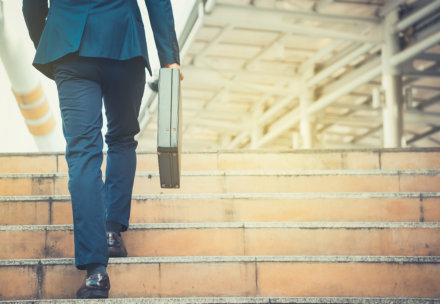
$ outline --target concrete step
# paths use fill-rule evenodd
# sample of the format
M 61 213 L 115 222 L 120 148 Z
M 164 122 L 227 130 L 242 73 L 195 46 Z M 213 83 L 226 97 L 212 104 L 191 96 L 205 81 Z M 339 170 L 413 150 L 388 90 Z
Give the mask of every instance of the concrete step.
M 137 172 L 133 190 L 133 194 L 158 193 L 172 194 L 177 193 L 253 193 L 270 192 L 274 193 L 297 192 L 434 192 L 440 190 L 440 170 L 320 170 L 316 171 L 208 171 L 182 172 L 181 189 L 161 189 L 159 182 L 159 172 Z M 46 174 L 39 174 L 0 174 L 0 195 L 6 196 L 21 195 L 62 195 L 69 194 L 67 185 L 68 178 L 66 173 Z
M 284 223 L 198 223 L 152 224 L 133 224 L 129 231 L 122 234 L 130 257 L 159 256 L 237 256 L 286 255 L 368 255 L 391 256 L 440 256 L 440 223 L 303 223 L 288 222 Z M 73 226 L 69 225 L 54 226 L 44 225 L 40 226 L 0 226 L 0 259 L 62 258 L 73 257 Z
M 0 154 L 0 260 L 0 299 L 15 303 L 28 298 L 28 303 L 311 303 L 440 303 L 440 241 L 438 234 L 440 227 L 440 169 L 440 148 L 424 149 L 405 149 L 290 151 L 278 152 L 256 151 L 248 152 L 224 151 L 212 153 L 183 153 L 182 189 L 160 189 L 156 153 L 139 153 L 130 230 L 123 235 L 131 258 L 111 259 L 108 269 L 112 286 L 110 296 L 117 299 L 97 301 L 53 300 L 74 298 L 85 273 L 76 270 L 73 263 L 72 215 L 67 186 L 67 168 L 63 154 Z
M 414 192 L 405 193 L 391 192 L 372 192 L 368 193 L 256 193 L 160 194 L 134 195 L 130 223 L 223 222 L 282 222 L 286 221 L 305 222 L 314 221 L 335 222 L 339 221 L 372 222 L 407 222 L 440 221 L 440 193 Z M 31 225 L 72 224 L 72 212 L 70 196 L 66 195 L 48 196 L 0 196 L 0 225 Z
M 331 169 L 335 170 L 342 169 L 440 169 L 440 148 L 406 148 L 404 149 L 370 149 L 340 150 L 310 150 L 262 151 L 241 151 L 195 152 L 187 152 L 182 154 L 182 171 L 208 170 L 326 170 Z M 0 157 L 0 173 L 44 173 L 67 172 L 67 167 L 64 154 L 58 153 L 2 153 Z M 142 171 L 157 171 L 159 167 L 156 152 L 138 152 L 137 170 Z M 103 168 L 106 166 L 104 161 Z
M 184 257 L 128 258 L 111 259 L 108 269 L 112 288 L 109 296 L 118 298 L 155 297 L 305 297 L 389 297 L 412 298 L 440 298 L 440 257 L 391 257 L 351 256 L 249 256 L 247 257 Z M 64 299 L 73 298 L 82 281 L 85 272 L 74 270 L 73 259 L 45 259 L 41 260 L 0 260 L 0 293 L 4 300 L 17 299 Z
M 237 297 L 184 297 L 180 298 L 116 298 L 106 299 L 84 300 L 65 299 L 57 300 L 34 300 L 4 301 L 0 301 L 0 304 L 45 304 L 49 303 L 58 304 L 102 304 L 113 303 L 136 304 L 436 304 L 440 303 L 440 299 L 432 298 L 380 298 L 328 297 L 302 297 Z

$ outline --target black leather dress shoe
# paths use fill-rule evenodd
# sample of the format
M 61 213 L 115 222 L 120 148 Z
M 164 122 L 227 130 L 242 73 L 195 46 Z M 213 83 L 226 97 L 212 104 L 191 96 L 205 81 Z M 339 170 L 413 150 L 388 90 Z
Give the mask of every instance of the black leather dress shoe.
M 127 255 L 127 251 L 123 243 L 122 237 L 116 233 L 114 232 L 107 232 L 107 241 L 109 253 L 109 257 L 126 257 Z
M 84 280 L 81 287 L 77 292 L 77 298 L 80 299 L 108 298 L 110 287 L 110 283 L 108 275 L 99 273 L 100 274 L 87 275 Z

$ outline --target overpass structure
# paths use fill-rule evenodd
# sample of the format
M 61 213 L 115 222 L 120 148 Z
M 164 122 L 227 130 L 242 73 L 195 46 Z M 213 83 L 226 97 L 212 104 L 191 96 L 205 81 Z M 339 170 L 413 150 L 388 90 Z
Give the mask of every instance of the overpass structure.
M 183 114 L 183 150 L 326 148 L 439 146 L 440 139 L 440 1 L 433 0 L 186 0 L 172 1 L 181 51 L 182 65 L 185 76 L 182 86 Z M 156 146 L 156 127 L 157 95 L 147 87 L 139 118 L 142 130 L 138 137 L 140 150 L 154 150 Z M 2 25 L 1 48 L 6 49 L 5 29 Z M 50 142 L 41 145 L 40 150 L 51 150 L 54 145 Z M 149 43 L 150 53 L 154 53 L 153 43 Z M 2 59 L 5 63 L 7 54 L 2 51 Z M 148 40 L 152 39 L 151 32 L 147 29 Z M 143 17 L 148 18 L 144 8 Z
M 440 144 L 440 71 L 440 1 L 386 0 L 287 0 L 283 1 L 267 0 L 219 0 L 204 2 L 203 22 L 183 61 L 185 77 L 183 84 L 184 120 L 184 149 L 249 149 L 387 147 L 414 146 L 436 146 Z M 154 146 L 155 125 L 154 120 L 144 128 L 140 137 L 142 147 Z

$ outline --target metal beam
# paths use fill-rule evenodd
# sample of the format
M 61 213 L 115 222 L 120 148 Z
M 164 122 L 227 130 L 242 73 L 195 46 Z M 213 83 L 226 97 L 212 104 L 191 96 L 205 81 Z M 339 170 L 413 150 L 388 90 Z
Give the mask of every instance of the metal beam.
M 416 108 L 422 110 L 434 104 L 439 103 L 440 103 L 440 96 L 434 96 L 434 97 L 430 99 L 419 104 Z
M 381 68 L 378 61 L 374 61 L 361 68 L 340 80 L 345 84 L 336 89 L 332 92 L 322 97 L 310 106 L 307 110 L 307 115 L 312 115 L 322 109 L 329 105 L 333 102 L 351 91 L 357 87 L 373 79 L 379 75 L 381 71 Z M 278 121 L 276 129 L 274 128 L 262 137 L 258 144 L 258 148 L 268 143 L 272 140 L 298 123 L 300 119 L 299 111 L 295 109 L 286 114 L 285 116 Z
M 220 90 L 215 93 L 215 95 L 205 104 L 204 104 L 202 108 L 198 110 L 198 111 L 191 121 L 190 121 L 185 124 L 185 128 L 183 130 L 183 134 L 185 134 L 188 130 L 194 123 L 199 117 L 203 111 L 209 107 L 213 102 L 218 99 L 221 94 L 221 90 Z
M 318 130 L 317 131 L 321 133 L 323 133 L 328 129 L 333 126 L 334 123 L 332 122 L 325 124 Z M 344 113 L 342 120 L 343 121 L 344 121 L 344 117 L 348 117 L 353 114 L 357 112 L 356 111 L 355 109 L 351 109 L 346 113 Z M 358 104 L 358 106 L 367 107 L 366 103 L 367 103 L 371 101 L 371 97 L 370 97 L 366 99 L 360 104 Z M 317 121 L 319 121 L 321 123 L 320 119 L 318 116 Z M 364 128 L 366 127 L 360 126 L 358 127 L 360 128 Z M 321 116 L 324 117 L 325 117 L 326 114 L 325 114 Z M 338 124 L 341 122 L 337 122 Z M 350 94 L 351 95 L 354 93 Z M 334 105 L 333 103 L 332 106 Z
M 301 65 L 298 72 L 302 73 L 302 74 L 315 65 L 318 61 L 331 53 L 340 46 L 346 42 L 342 40 L 335 40 L 325 47 L 321 49 L 309 58 L 303 63 Z
M 248 128 L 246 128 L 239 133 L 229 145 L 228 148 L 232 149 L 237 147 L 244 139 L 251 135 L 251 126 Z M 243 118 L 242 119 L 243 122 L 248 121 L 253 118 L 252 116 L 254 111 L 257 111 L 258 109 L 263 107 L 266 102 L 271 96 L 270 94 L 264 94 L 258 101 L 255 105 L 253 110 L 250 114 L 245 114 Z M 261 124 L 258 122 L 259 125 L 263 125 Z
M 196 65 L 200 64 L 201 61 L 210 50 L 218 44 L 220 40 L 234 28 L 232 24 L 230 24 L 223 28 L 223 29 L 214 39 L 210 41 L 206 47 L 196 55 L 195 55 L 193 59 L 193 63 Z
M 357 87 L 379 76 L 382 71 L 379 58 L 370 62 L 341 79 L 334 85 L 332 85 L 332 91 L 328 92 L 324 91 L 324 95 L 311 106 L 308 108 L 307 113 L 311 115 L 321 110 L 339 98 L 347 94 Z M 418 53 L 434 45 L 440 41 L 440 32 L 432 35 L 404 50 L 397 54 L 393 55 L 390 59 L 391 65 L 396 66 L 413 57 Z M 261 138 L 257 145 L 260 147 L 266 144 L 294 126 L 299 122 L 300 118 L 298 111 L 295 109 L 287 113 L 277 123 L 277 127 L 272 129 Z
M 377 112 L 381 111 L 381 109 L 372 107 L 373 106 L 366 105 L 362 105 L 343 103 L 334 103 L 330 105 L 332 106 L 331 107 L 347 108 L 348 109 L 358 111 L 372 111 Z
M 355 137 L 351 142 L 354 144 L 369 136 L 382 130 L 382 124 L 379 125 L 375 127 L 370 129 L 370 130 L 363 134 Z
M 213 24 L 217 25 L 232 24 L 238 27 L 289 33 L 303 36 L 318 37 L 324 37 L 336 39 L 378 43 L 381 41 L 381 33 L 379 24 L 370 25 L 371 29 L 370 33 L 365 35 L 350 32 L 346 30 L 334 30 L 327 27 L 319 27 L 303 25 L 299 25 L 285 21 L 286 19 L 280 18 L 280 14 L 286 11 L 273 11 L 246 6 L 241 9 L 237 9 L 235 5 L 223 5 L 217 4 L 216 8 L 209 16 L 205 16 L 205 24 Z
M 238 112 L 232 112 L 231 110 L 209 109 L 202 109 L 202 112 L 198 115 L 202 115 L 204 119 L 216 119 L 223 120 L 236 121 L 242 118 L 243 114 Z M 201 109 L 195 108 L 189 109 L 186 105 L 183 110 L 185 114 L 187 114 L 190 118 Z M 185 105 L 187 104 L 189 100 L 185 97 Z
M 360 77 L 363 77 L 364 73 L 365 73 L 372 68 L 377 68 L 379 71 L 381 67 L 380 64 L 381 62 L 379 56 L 371 58 L 371 60 L 367 60 L 365 64 L 356 69 L 351 71 L 341 78 L 327 85 L 321 89 L 321 95 L 324 96 L 330 94 L 335 91 L 347 85 L 348 82 L 354 81 Z M 368 81 L 375 80 L 376 77 L 374 77 Z M 378 77 L 380 73 L 377 75 Z M 351 92 L 351 91 L 346 94 Z
M 239 147 L 239 146 L 243 140 L 244 140 L 248 137 L 249 133 L 249 131 L 244 131 L 235 137 L 230 144 L 229 143 L 228 149 L 231 149 Z
M 193 120 L 192 125 L 198 126 L 202 126 L 206 128 L 212 128 L 218 130 L 225 130 L 234 131 L 238 129 L 242 129 L 244 127 L 236 123 L 224 120 L 214 119 L 205 119 L 198 117 L 198 118 Z
M 196 72 L 204 74 L 209 73 L 214 73 L 222 75 L 227 74 L 233 74 L 230 76 L 251 76 L 255 77 L 256 76 L 261 77 L 266 79 L 268 76 L 272 78 L 277 78 L 287 80 L 291 80 L 295 81 L 299 74 L 293 73 L 288 73 L 280 71 L 281 72 L 259 71 L 251 70 L 235 69 L 231 69 L 219 67 L 201 67 L 193 65 L 189 65 L 184 67 L 186 73 Z
M 252 58 L 245 64 L 245 69 L 248 69 L 265 55 L 267 51 L 271 49 L 275 43 L 279 43 L 280 42 L 288 36 L 286 33 L 281 33 L 283 34 L 280 34 L 272 41 L 266 45 L 262 47 L 262 49 Z
M 355 59 L 371 50 L 374 46 L 373 44 L 365 44 L 349 54 L 337 62 L 336 62 L 322 71 L 317 74 L 308 81 L 307 84 L 312 87 L 317 85 L 320 82 L 328 77 L 335 72 L 349 63 Z
M 317 119 L 320 123 L 328 123 L 353 127 L 355 127 L 370 128 L 372 124 L 380 124 L 381 122 L 381 118 L 380 116 L 368 117 L 361 117 L 357 116 L 355 117 L 351 117 L 332 115 L 323 115 L 321 118 Z
M 440 131 L 440 126 L 435 126 L 431 128 L 432 129 L 428 131 L 421 134 L 417 135 L 413 137 L 407 141 L 407 144 L 411 144 L 415 142 L 430 136 L 434 134 L 435 134 Z
M 290 104 L 292 103 L 295 97 L 294 95 L 289 95 L 279 101 L 278 101 L 273 105 L 266 111 L 262 113 L 262 114 L 258 119 L 258 124 L 263 125 L 267 124 L 267 123 L 273 119 L 275 115 L 281 111 Z
M 255 83 L 255 82 L 231 79 L 225 75 L 223 75 L 212 70 L 203 73 L 202 70 L 192 70 L 191 71 L 185 69 L 186 82 L 186 86 L 190 87 L 193 83 L 199 87 L 201 86 L 213 90 L 218 90 L 226 87 L 230 89 L 234 89 L 238 91 L 247 91 L 257 93 L 270 93 L 276 95 L 283 95 L 288 96 L 297 93 L 300 88 L 295 86 L 285 87 L 275 87 L 272 85 Z M 289 80 L 295 83 L 295 78 Z M 234 78 L 238 77 L 234 74 Z
M 440 146 L 440 141 L 431 137 L 428 137 L 428 140 Z
M 325 86 L 327 87 L 323 90 L 327 91 L 325 93 L 333 93 L 336 91 L 341 89 L 342 87 L 342 83 L 338 81 L 337 85 L 336 86 L 332 85 L 331 88 L 331 90 L 326 89 L 331 87 L 329 86 Z M 248 71 L 234 71 L 240 73 L 242 73 L 238 75 L 243 75 L 247 76 L 247 75 L 251 76 L 255 75 L 255 72 L 251 71 L 247 72 Z M 267 134 L 257 142 L 257 146 L 261 144 L 261 140 L 264 140 L 264 137 L 268 134 L 275 131 L 274 126 L 272 126 Z M 308 62 L 309 66 L 315 65 L 314 64 L 317 62 L 311 59 L 316 56 L 314 55 L 310 57 L 309 58 Z M 283 122 L 283 124 L 281 124 L 280 120 L 276 123 L 280 123 L 278 125 L 278 127 L 284 125 L 288 119 L 286 117 L 285 119 L 281 119 Z M 327 75 L 324 77 L 321 78 L 324 79 L 330 75 L 332 74 L 327 70 Z M 279 115 L 281 110 L 279 109 L 276 110 L 278 111 L 273 111 L 274 113 Z M 329 52 L 322 57 L 334 51 L 329 49 L 325 51 L 327 52 Z M 333 41 L 332 45 L 335 46 L 335 50 L 337 47 L 337 43 Z M 321 98 L 318 102 L 323 100 L 321 99 L 327 96 L 324 93 Z M 339 40 L 339 45 L 340 45 L 345 42 L 343 40 Z M 248 134 L 250 133 L 246 134 L 245 138 L 248 139 L 250 134 Z M 264 72 L 260 72 L 262 77 L 263 76 L 266 74 Z M 261 22 L 264 27 L 266 21 L 264 19 L 264 22 Z M 350 73 L 346 73 L 349 75 L 351 75 L 357 71 Z M 367 110 L 366 107 L 358 110 L 363 110 Z M 289 76 L 284 77 L 286 78 L 281 78 L 287 80 Z M 345 77 L 342 79 L 346 80 L 350 79 Z M 263 86 L 259 88 L 265 89 L 267 88 Z M 221 72 L 225 72 L 228 70 L 226 69 L 225 69 Z M 226 78 L 229 78 L 234 74 L 230 75 Z M 415 47 L 417 45 L 421 46 L 419 45 L 421 44 L 414 44 Z M 275 74 L 279 75 L 278 73 L 274 73 L 275 78 L 276 77 Z M 304 67 L 306 65 L 304 64 L 300 67 Z M 412 47 L 407 48 L 409 49 L 414 46 L 411 46 Z M 217 10 L 217 6 L 216 9 L 213 11 Z M 286 33 L 290 33 L 288 32 L 286 31 Z M 326 71 L 326 69 L 322 71 Z M 369 110 L 373 110 L 375 109 L 371 109 Z M 325 49 L 324 47 L 323 51 Z M 429 121 L 431 119 L 430 117 Z M 298 123 L 299 122 L 295 123 L 298 124 Z M 244 138 L 241 139 L 244 140 Z M 231 5 L 234 6 L 236 5 Z M 214 20 L 216 19 L 211 19 Z M 321 52 L 324 53 L 326 52 Z M 309 111 L 308 109 L 307 112 Z M 245 133 L 247 132 L 242 132 Z
M 429 4 L 428 4 L 422 8 L 419 9 L 413 13 L 397 23 L 394 29 L 394 33 L 400 32 L 415 23 L 421 20 L 425 17 L 434 12 L 439 8 L 440 8 L 440 1 L 433 1 Z
M 415 59 L 417 59 L 429 61 L 439 62 L 440 60 L 440 54 L 438 53 L 420 53 L 422 54 L 417 54 L 415 57 Z
M 408 77 L 412 77 L 423 78 L 427 77 L 432 78 L 440 78 L 440 72 L 432 71 L 412 71 L 410 72 L 405 72 L 404 75 Z
M 326 7 L 331 4 L 334 3 L 334 0 L 322 0 L 318 1 L 315 1 L 312 7 L 312 10 L 316 12 L 318 12 Z
M 264 7 L 260 7 L 248 5 L 225 4 L 217 3 L 215 10 L 232 10 L 249 12 L 251 14 L 276 14 L 279 16 L 287 18 L 300 18 L 308 20 L 313 20 L 323 22 L 336 22 L 339 24 L 344 23 L 353 24 L 357 24 L 376 25 L 381 23 L 381 19 L 376 17 L 364 17 L 347 15 L 325 14 L 310 11 L 310 12 L 285 9 L 279 9 Z
M 418 85 L 411 85 L 411 88 L 419 90 L 437 91 L 440 91 L 440 85 L 437 87 L 430 86 Z
M 417 110 L 416 110 L 409 109 L 405 111 L 405 121 L 409 123 L 426 124 L 430 125 L 433 124 L 438 124 L 440 121 L 440 113 L 438 112 L 425 112 Z
M 324 114 L 316 119 L 321 123 L 329 123 L 333 124 L 349 126 L 354 127 L 371 127 L 371 124 L 380 124 L 382 120 L 381 116 L 353 116 L 351 117 L 334 115 Z M 429 125 L 436 124 L 440 122 L 440 112 L 426 112 L 415 110 L 407 109 L 404 114 L 405 116 L 405 121 L 412 124 L 425 125 Z
M 332 65 L 341 60 L 356 50 L 364 44 L 360 42 L 351 42 L 339 51 L 331 56 L 331 57 L 324 62 L 319 65 L 320 69 L 322 70 Z
M 420 53 L 421 53 L 427 49 L 439 43 L 440 43 L 440 31 L 439 31 L 430 36 L 426 37 L 426 38 L 403 50 L 399 53 L 393 56 L 390 61 L 391 65 L 396 66 L 406 61 L 415 57 Z
M 381 17 L 383 17 L 390 13 L 392 11 L 399 7 L 401 5 L 407 2 L 407 0 L 388 0 L 383 8 L 380 10 L 379 15 Z
M 354 147 L 359 148 L 369 149 L 370 148 L 374 148 L 377 146 L 375 145 L 367 145 L 365 144 L 361 145 L 357 144 L 355 147 L 352 143 L 343 143 L 335 141 L 325 141 L 325 146 L 326 148 L 343 149 L 349 149 Z

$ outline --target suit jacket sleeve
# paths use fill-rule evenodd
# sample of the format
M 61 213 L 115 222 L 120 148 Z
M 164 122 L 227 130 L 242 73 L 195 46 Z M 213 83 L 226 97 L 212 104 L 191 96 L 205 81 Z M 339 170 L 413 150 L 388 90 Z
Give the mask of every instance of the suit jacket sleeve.
M 23 0 L 23 4 L 22 9 L 26 25 L 28 29 L 31 38 L 36 48 L 37 48 L 41 36 L 45 25 L 48 12 L 48 0 Z
M 170 0 L 145 0 L 152 28 L 161 66 L 171 63 L 176 63 L 180 64 L 179 49 L 175 30 L 173 14 Z

